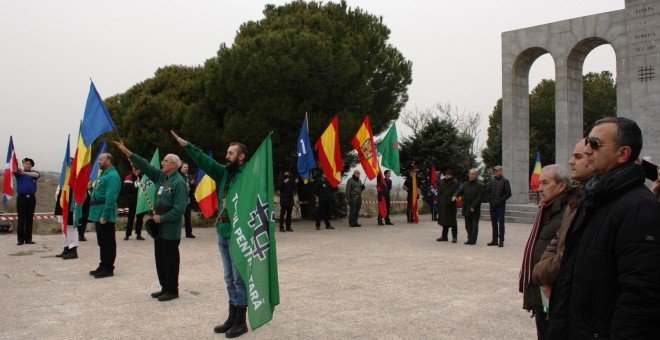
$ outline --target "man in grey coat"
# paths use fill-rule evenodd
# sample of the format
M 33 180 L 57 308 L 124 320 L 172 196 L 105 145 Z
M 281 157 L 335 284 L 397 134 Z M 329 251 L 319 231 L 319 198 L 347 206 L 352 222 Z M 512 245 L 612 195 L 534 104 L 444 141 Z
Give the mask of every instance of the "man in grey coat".
M 358 217 L 361 206 L 362 200 L 361 194 L 365 187 L 360 180 L 360 170 L 355 170 L 352 177 L 347 181 L 346 190 L 346 194 L 350 209 L 349 212 L 349 227 L 362 227 L 357 222 Z

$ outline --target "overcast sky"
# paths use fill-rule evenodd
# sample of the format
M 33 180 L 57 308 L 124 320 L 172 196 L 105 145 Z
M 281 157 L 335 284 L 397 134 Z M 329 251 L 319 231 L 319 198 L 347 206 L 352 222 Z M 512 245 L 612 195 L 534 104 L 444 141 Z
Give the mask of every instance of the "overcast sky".
M 171 64 L 199 65 L 214 55 L 222 42 L 231 45 L 240 23 L 263 18 L 262 11 L 266 3 L 282 4 L 286 1 L 229 0 L 181 1 L 98 0 L 94 1 L 24 1 L 2 1 L 0 9 L 0 154 L 5 157 L 9 136 L 13 136 L 18 157 L 33 157 L 36 169 L 60 171 L 67 134 L 75 141 L 91 77 L 103 98 L 125 91 L 135 84 L 153 76 L 157 68 Z M 406 109 L 427 108 L 439 102 L 449 102 L 462 110 L 481 112 L 483 117 L 482 132 L 487 129 L 487 118 L 501 93 L 501 32 L 624 8 L 624 0 L 540 0 L 420 1 L 360 0 L 347 2 L 351 7 L 360 7 L 375 15 L 381 16 L 391 31 L 390 43 L 401 51 L 405 57 L 413 62 L 413 82 L 409 89 L 410 98 Z M 585 72 L 615 69 L 614 51 L 607 45 L 595 49 L 585 61 Z M 554 78 L 554 64 L 547 54 L 532 66 L 530 90 L 541 78 Z M 400 134 L 407 131 L 398 123 Z

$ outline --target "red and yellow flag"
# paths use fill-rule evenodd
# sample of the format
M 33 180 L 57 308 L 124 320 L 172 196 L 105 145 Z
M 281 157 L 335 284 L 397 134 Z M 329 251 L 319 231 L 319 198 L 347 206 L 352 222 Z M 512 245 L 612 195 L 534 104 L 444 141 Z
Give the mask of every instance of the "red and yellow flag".
M 322 168 L 329 182 L 333 188 L 338 186 L 341 181 L 341 172 L 343 169 L 343 164 L 339 142 L 338 127 L 338 118 L 336 115 L 332 120 L 315 145 L 318 151 L 318 157 Z
M 534 192 L 538 192 L 538 191 L 540 184 L 540 178 L 542 167 L 541 163 L 540 154 L 541 153 L 537 152 L 536 155 L 535 167 L 530 179 L 530 183 L 531 191 Z
M 359 159 L 367 177 L 371 180 L 375 178 L 380 172 L 379 164 L 378 162 L 376 145 L 374 141 L 370 119 L 368 115 L 367 115 L 364 120 L 353 139 L 352 140 L 352 144 L 357 152 Z
M 218 195 L 215 181 L 200 168 L 196 176 L 196 189 L 194 195 L 198 203 L 200 210 L 205 218 L 208 218 L 214 215 L 218 209 Z M 209 150 L 209 157 L 213 158 L 213 153 Z

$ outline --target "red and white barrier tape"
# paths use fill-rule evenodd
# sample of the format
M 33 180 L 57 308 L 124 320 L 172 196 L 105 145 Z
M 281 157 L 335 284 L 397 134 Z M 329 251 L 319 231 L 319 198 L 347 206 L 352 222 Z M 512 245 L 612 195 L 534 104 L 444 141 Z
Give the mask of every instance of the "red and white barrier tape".
M 38 220 L 57 219 L 58 215 L 55 215 L 51 213 L 35 213 L 34 216 L 33 220 Z M 16 221 L 18 218 L 16 213 L 10 213 L 6 214 L 0 215 L 0 221 Z M 130 208 L 119 208 L 118 210 L 118 214 L 124 214 L 128 213 L 129 209 Z

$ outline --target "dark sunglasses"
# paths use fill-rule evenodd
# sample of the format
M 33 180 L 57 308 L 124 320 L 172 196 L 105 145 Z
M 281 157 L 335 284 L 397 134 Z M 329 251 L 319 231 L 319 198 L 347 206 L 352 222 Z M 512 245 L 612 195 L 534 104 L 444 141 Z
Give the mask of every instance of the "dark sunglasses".
M 589 145 L 593 150 L 598 150 L 600 147 L 605 146 L 606 146 L 606 144 L 602 144 L 598 138 L 596 137 L 586 137 L 585 140 L 585 146 Z M 619 146 L 621 145 L 613 144 L 615 146 Z

